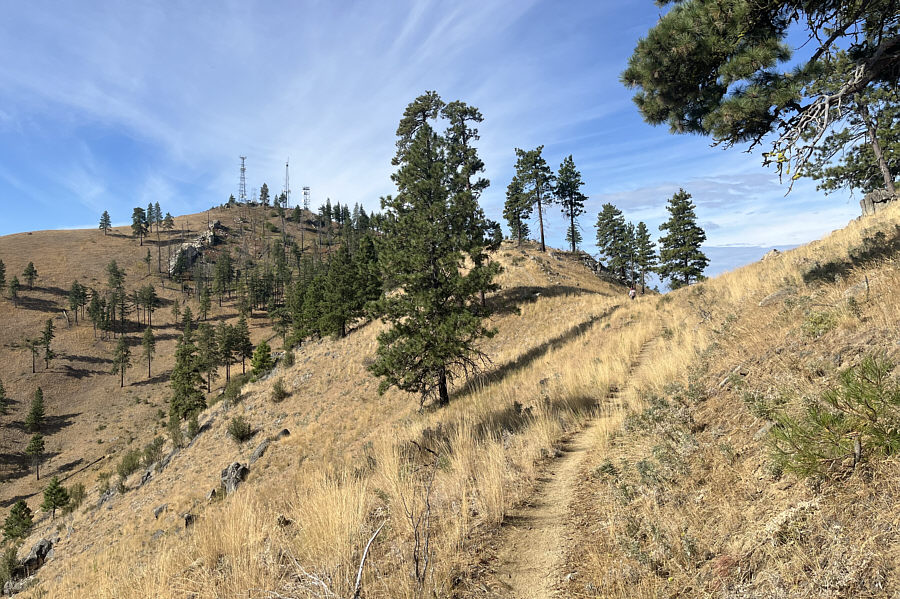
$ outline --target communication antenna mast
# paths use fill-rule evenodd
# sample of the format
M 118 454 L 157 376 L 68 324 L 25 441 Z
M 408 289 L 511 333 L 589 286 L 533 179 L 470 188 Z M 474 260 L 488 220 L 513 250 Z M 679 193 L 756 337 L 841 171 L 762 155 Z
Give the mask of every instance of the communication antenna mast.
M 303 197 L 303 207 L 305 210 L 309 210 L 310 202 L 310 187 L 305 185 L 302 189 Z
M 283 193 L 285 198 L 285 207 L 286 209 L 290 208 L 290 194 L 289 167 L 289 157 L 286 162 L 285 171 L 285 180 Z
M 242 203 L 246 203 L 247 199 L 246 191 L 245 164 L 246 156 L 240 156 L 241 164 L 240 171 L 239 196 L 238 201 Z

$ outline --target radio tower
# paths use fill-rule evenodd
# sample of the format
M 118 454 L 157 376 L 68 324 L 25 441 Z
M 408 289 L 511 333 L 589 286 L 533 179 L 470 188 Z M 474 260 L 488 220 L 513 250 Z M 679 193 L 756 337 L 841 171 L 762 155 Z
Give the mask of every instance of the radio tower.
M 290 208 L 290 195 L 289 170 L 289 158 L 286 162 L 285 171 L 284 195 L 285 199 L 285 207 L 286 209 Z
M 310 202 L 310 189 L 307 185 L 302 188 L 303 198 L 303 207 L 305 210 L 309 210 Z
M 239 196 L 238 201 L 242 203 L 246 203 L 247 199 L 246 190 L 245 167 L 245 163 L 246 157 L 241 155 L 240 179 L 239 188 Z

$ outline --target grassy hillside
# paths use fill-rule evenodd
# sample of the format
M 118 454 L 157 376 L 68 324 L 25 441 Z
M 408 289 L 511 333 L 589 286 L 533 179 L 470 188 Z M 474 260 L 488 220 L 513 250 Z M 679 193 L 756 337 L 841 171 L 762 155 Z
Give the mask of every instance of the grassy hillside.
M 492 362 L 481 377 L 453 391 L 450 407 L 419 412 L 417 399 L 394 390 L 378 397 L 377 382 L 367 372 L 381 324 L 365 324 L 343 339 L 315 341 L 294 349 L 295 363 L 244 387 L 241 400 L 230 406 L 218 403 L 201 414 L 202 433 L 141 486 L 139 472 L 126 481 L 127 490 L 100 504 L 97 473 L 114 468 L 103 462 L 78 475 L 88 484 L 88 498 L 75 513 L 40 522 L 25 547 L 59 529 L 61 541 L 25 596 L 160 597 L 352 597 L 362 555 L 371 540 L 362 577 L 362 597 L 540 597 L 547 588 L 569 597 L 790 597 L 889 597 L 899 593 L 897 495 L 900 473 L 896 457 L 879 450 L 858 420 L 845 419 L 839 438 L 811 435 L 814 458 L 831 451 L 811 475 L 790 452 L 778 460 L 772 434 L 806 422 L 810 406 L 820 406 L 827 389 L 841 390 L 841 373 L 857 367 L 869 356 L 900 361 L 900 272 L 896 267 L 900 213 L 897 207 L 807 245 L 674 293 L 628 299 L 622 288 L 600 280 L 570 255 L 505 244 L 493 257 L 503 265 L 502 290 L 492 297 L 498 334 L 483 345 Z M 535 505 L 552 496 L 567 514 L 553 523 L 552 556 L 540 587 L 523 588 L 510 578 L 527 576 L 529 549 L 547 545 L 532 534 Z M 239 490 L 224 499 L 206 500 L 226 465 L 248 457 L 267 438 L 270 444 Z M 238 414 L 252 423 L 254 437 L 239 446 L 226 435 L 227 424 Z M 131 424 L 135 439 L 123 447 L 140 447 L 159 431 Z M 875 420 L 897 427 L 896 407 L 884 405 Z M 121 396 L 112 382 L 94 409 Z M 271 389 L 280 379 L 289 395 L 277 402 Z M 888 398 L 898 378 L 893 371 L 882 384 Z M 182 515 L 189 512 L 196 518 L 187 529 Z

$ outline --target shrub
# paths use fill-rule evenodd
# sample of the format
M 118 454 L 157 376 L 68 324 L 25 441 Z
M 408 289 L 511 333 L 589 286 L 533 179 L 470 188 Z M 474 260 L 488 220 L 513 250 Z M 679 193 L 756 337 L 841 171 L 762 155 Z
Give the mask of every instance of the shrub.
M 238 443 L 244 442 L 252 436 L 252 430 L 249 422 L 241 416 L 238 416 L 231 419 L 227 428 L 227 434 Z
M 17 548 L 15 545 L 7 546 L 0 555 L 0 590 L 4 587 L 6 583 L 12 579 L 18 565 Z
M 77 483 L 68 488 L 69 498 L 69 503 L 64 509 L 64 513 L 70 513 L 76 510 L 83 502 L 86 496 L 86 491 L 83 483 Z
M 107 471 L 98 473 L 98 490 L 101 495 L 105 493 L 109 490 L 110 486 L 110 480 L 112 473 Z
M 189 416 L 187 424 L 187 437 L 192 440 L 198 435 L 200 429 L 197 412 L 195 411 Z
M 808 336 L 814 339 L 820 337 L 835 328 L 837 320 L 834 314 L 826 311 L 827 312 L 810 312 L 801 326 L 802 331 Z
M 162 452 L 165 441 L 162 437 L 157 436 L 153 441 L 146 446 L 143 451 L 143 457 L 142 462 L 144 467 L 149 467 L 160 460 L 162 457 Z
M 272 388 L 271 395 L 271 400 L 276 403 L 283 401 L 289 394 L 287 390 L 285 389 L 282 378 L 278 378 L 275 382 Z
M 142 455 L 141 450 L 133 449 L 126 452 L 117 466 L 117 473 L 121 479 L 125 479 L 140 468 Z
M 900 385 L 888 377 L 893 365 L 885 357 L 867 356 L 860 365 L 841 372 L 839 387 L 825 392 L 819 402 L 812 402 L 801 416 L 795 418 L 783 413 L 773 415 L 776 423 L 769 434 L 773 460 L 773 469 L 793 472 L 801 476 L 835 477 L 848 472 L 869 455 L 893 455 L 900 452 Z
M 288 368 L 294 365 L 295 361 L 295 357 L 292 350 L 288 349 L 284 354 L 282 358 L 282 362 L 284 367 Z
M 262 340 L 254 351 L 251 362 L 253 373 L 255 376 L 259 377 L 271 370 L 274 366 L 271 355 L 271 349 L 265 340 Z
M 4 523 L 3 530 L 4 539 L 13 539 L 26 538 L 33 525 L 32 512 L 23 499 L 19 500 L 12 507 Z

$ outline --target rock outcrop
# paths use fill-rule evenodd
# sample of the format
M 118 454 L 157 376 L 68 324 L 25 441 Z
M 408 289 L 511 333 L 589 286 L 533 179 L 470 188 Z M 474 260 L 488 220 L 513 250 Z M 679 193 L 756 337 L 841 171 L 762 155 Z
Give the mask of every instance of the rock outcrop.
M 238 462 L 234 462 L 223 470 L 221 474 L 221 481 L 227 496 L 234 492 L 240 483 L 244 481 L 250 472 L 247 466 Z
M 898 196 L 884 189 L 878 189 L 866 194 L 864 198 L 860 201 L 862 216 L 867 216 L 876 214 L 888 206 L 892 202 L 897 200 Z
M 169 262 L 168 267 L 168 273 L 174 276 L 179 269 L 185 271 L 191 269 L 194 263 L 205 248 L 210 247 L 216 244 L 224 233 L 225 229 L 217 219 L 209 224 L 208 228 L 209 229 L 191 241 L 185 242 L 176 250 Z

